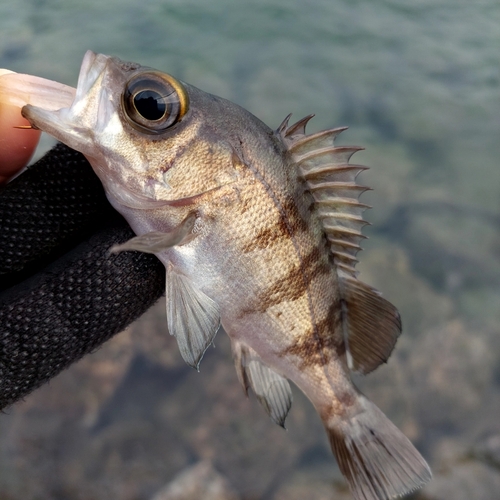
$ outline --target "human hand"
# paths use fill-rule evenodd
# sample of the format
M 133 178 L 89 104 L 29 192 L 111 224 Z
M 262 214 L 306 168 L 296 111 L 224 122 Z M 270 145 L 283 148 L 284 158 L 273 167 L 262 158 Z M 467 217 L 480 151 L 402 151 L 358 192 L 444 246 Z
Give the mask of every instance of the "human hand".
M 43 158 L 21 175 L 0 188 L 0 410 L 20 399 L 120 331 L 149 308 L 164 292 L 164 268 L 154 256 L 137 252 L 108 253 L 113 244 L 124 242 L 134 236 L 127 224 L 112 208 L 107 201 L 100 183 L 83 155 L 59 144 Z M 23 167 L 18 150 L 24 151 L 27 159 L 37 144 L 32 131 L 17 129 L 20 134 L 10 135 L 13 124 L 18 123 L 16 113 L 12 112 L 0 120 L 0 138 L 6 139 L 0 153 L 0 167 L 5 179 Z
M 12 83 L 12 77 L 2 77 L 5 75 L 14 75 L 16 74 L 4 69 L 0 69 L 0 185 L 5 183 L 28 163 L 38 143 L 41 133 L 39 130 L 31 129 L 22 129 L 17 127 L 25 127 L 29 126 L 27 120 L 23 118 L 20 111 L 20 107 L 10 102 L 7 90 Z
M 27 104 L 40 105 L 47 109 L 58 109 L 72 103 L 76 89 L 53 81 L 30 75 L 20 74 L 4 69 L 0 69 L 0 185 L 4 184 L 28 163 L 38 143 L 41 132 L 32 128 L 28 121 L 21 116 L 21 108 Z

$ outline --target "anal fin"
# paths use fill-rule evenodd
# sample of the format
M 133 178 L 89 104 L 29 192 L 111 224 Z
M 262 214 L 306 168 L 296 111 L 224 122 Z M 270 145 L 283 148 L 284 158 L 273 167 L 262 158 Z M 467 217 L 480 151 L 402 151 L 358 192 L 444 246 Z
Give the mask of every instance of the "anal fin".
M 213 341 L 220 326 L 220 315 L 218 305 L 204 293 L 196 287 L 190 278 L 177 271 L 172 265 L 167 265 L 166 284 L 166 302 L 168 327 L 170 334 L 176 337 L 181 354 L 186 363 L 197 369 L 206 350 Z
M 398 311 L 390 302 L 383 298 L 377 290 L 358 280 L 346 275 L 340 278 L 343 291 L 343 305 L 342 309 L 343 315 L 344 339 L 347 349 L 349 366 L 353 371 L 366 374 L 374 370 L 381 364 L 386 362 L 392 351 L 401 332 L 401 319 Z
M 233 341 L 233 354 L 238 377 L 246 393 L 251 388 L 271 419 L 277 424 L 284 428 L 284 424 L 292 403 L 292 393 L 288 380 L 277 373 L 266 365 L 261 359 L 255 351 L 248 346 L 238 341 Z

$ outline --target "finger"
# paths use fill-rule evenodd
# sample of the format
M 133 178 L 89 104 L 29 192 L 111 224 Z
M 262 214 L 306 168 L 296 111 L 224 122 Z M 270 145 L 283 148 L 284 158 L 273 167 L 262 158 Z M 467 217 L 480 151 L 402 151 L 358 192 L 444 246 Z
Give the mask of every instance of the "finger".
M 0 92 L 0 185 L 6 183 L 8 179 L 14 175 L 28 163 L 38 143 L 41 133 L 39 130 L 14 128 L 20 126 L 29 126 L 28 121 L 21 116 L 21 107 L 11 104 L 8 99 L 8 95 L 11 87 L 10 82 L 7 83 L 3 75 L 14 74 L 5 70 L 0 70 L 0 82 L 6 82 Z
M 40 136 L 40 131 L 29 128 L 31 124 L 21 116 L 21 109 L 24 105 L 29 104 L 52 110 L 68 107 L 72 104 L 75 93 L 75 89 L 59 83 L 30 75 L 20 74 L 0 69 L 0 184 L 16 173 L 26 165 L 34 152 Z M 23 129 L 18 127 L 28 127 Z

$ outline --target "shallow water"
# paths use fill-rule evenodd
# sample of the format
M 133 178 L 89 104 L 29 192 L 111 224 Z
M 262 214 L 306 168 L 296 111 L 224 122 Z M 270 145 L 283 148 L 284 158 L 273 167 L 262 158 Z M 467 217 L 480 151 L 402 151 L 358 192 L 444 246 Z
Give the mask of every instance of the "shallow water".
M 382 291 L 401 310 L 405 333 L 388 365 L 359 384 L 417 443 L 435 468 L 436 478 L 419 498 L 495 498 L 500 477 L 493 460 L 484 458 L 485 438 L 500 434 L 499 256 L 500 118 L 500 6 L 496 0 L 469 2 L 453 0 L 340 0 L 255 0 L 246 2 L 191 0 L 107 0 L 22 0 L 0 3 L 0 67 L 38 75 L 75 85 L 81 60 L 87 48 L 162 69 L 198 87 L 241 104 L 274 128 L 291 111 L 296 118 L 315 112 L 311 130 L 349 125 L 338 142 L 366 146 L 353 160 L 373 167 L 362 180 L 376 189 L 362 200 L 375 207 L 366 215 L 374 225 L 365 232 L 371 237 L 360 257 L 362 278 Z M 239 394 L 225 341 L 203 361 L 201 377 L 178 364 L 176 347 L 162 337 L 162 313 L 151 312 L 143 322 L 36 393 L 0 417 L 0 498 L 61 498 L 146 498 L 183 468 L 203 458 L 212 460 L 238 493 L 246 498 L 298 498 L 304 490 L 312 498 L 344 498 L 341 480 L 330 457 L 321 428 L 307 402 L 297 394 L 287 435 L 272 427 L 254 400 L 247 401 Z M 140 388 L 139 381 L 156 389 L 146 396 Z

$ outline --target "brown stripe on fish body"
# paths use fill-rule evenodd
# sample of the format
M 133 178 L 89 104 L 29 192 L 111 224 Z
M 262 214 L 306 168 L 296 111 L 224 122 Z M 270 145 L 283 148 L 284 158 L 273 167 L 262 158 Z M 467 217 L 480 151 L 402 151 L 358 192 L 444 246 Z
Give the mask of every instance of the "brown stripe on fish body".
M 303 218 L 299 212 L 297 204 L 292 197 L 287 197 L 280 208 L 278 218 L 269 217 L 258 229 L 254 237 L 241 248 L 243 253 L 249 253 L 253 251 L 268 248 L 278 243 L 284 238 L 294 238 L 298 232 L 307 232 L 308 228 L 308 224 L 304 217 Z M 245 213 L 248 209 L 248 204 L 251 200 L 247 200 L 241 205 Z
M 288 355 L 297 356 L 300 360 L 300 369 L 316 366 L 324 366 L 330 363 L 333 359 L 337 359 L 345 355 L 345 344 L 339 331 L 341 309 L 337 300 L 330 304 L 326 316 L 313 325 L 280 353 L 281 358 Z
M 258 311 L 264 312 L 271 307 L 286 302 L 291 302 L 297 300 L 306 294 L 311 283 L 315 278 L 321 275 L 329 274 L 331 270 L 327 260 L 322 254 L 322 250 L 315 246 L 310 249 L 309 253 L 289 268 L 287 274 L 278 277 L 266 288 L 259 293 L 258 300 Z
M 317 289 L 322 284 L 331 283 L 332 266 L 329 260 L 329 251 L 320 225 L 309 209 L 308 199 L 297 195 L 295 201 L 293 195 L 281 192 L 281 196 L 270 196 L 269 188 L 260 182 L 250 179 L 247 189 L 242 189 L 240 203 L 241 210 L 240 223 L 234 232 L 240 236 L 232 239 L 237 249 L 245 254 L 255 271 L 254 276 L 258 278 L 254 292 L 248 296 L 240 312 L 240 317 L 255 313 L 270 314 L 278 321 L 291 338 L 287 341 L 283 338 L 285 345 L 294 341 L 297 336 L 302 336 L 315 321 L 311 307 L 312 301 L 308 294 L 313 283 L 318 282 L 313 288 Z M 241 224 L 246 225 L 243 233 Z
M 281 216 L 277 221 L 271 221 L 269 225 L 261 227 L 253 238 L 248 242 L 242 246 L 241 251 L 244 253 L 249 253 L 258 250 L 265 249 L 272 246 L 283 239 L 289 237 L 286 224 Z
M 282 201 L 282 209 L 283 213 L 287 219 L 290 235 L 293 236 L 300 231 L 305 232 L 310 229 L 309 225 L 310 219 L 308 207 L 302 207 L 304 200 L 300 193 L 296 197 L 288 196 Z M 300 212 L 301 208 L 306 209 L 303 216 Z
M 309 203 L 303 195 L 303 186 L 297 186 L 293 194 L 281 193 L 285 195 L 279 200 L 275 198 L 272 211 L 266 211 L 255 210 L 253 216 L 252 238 L 246 241 L 244 245 L 240 247 L 242 252 L 247 254 L 256 251 L 264 258 L 275 258 L 280 254 L 282 259 L 279 266 L 275 267 L 276 275 L 260 294 L 261 311 L 287 300 L 291 301 L 296 300 L 304 294 L 311 282 L 318 273 L 328 273 L 328 266 L 327 259 L 321 254 L 329 255 L 322 232 L 320 238 L 316 233 L 314 226 L 311 222 L 311 213 L 309 209 Z M 256 206 L 259 202 L 259 194 L 264 195 L 268 209 L 271 198 L 268 192 L 258 194 L 259 189 L 254 191 L 252 201 Z M 246 212 L 248 208 L 247 203 L 242 203 Z M 318 244 L 325 248 L 319 249 Z

